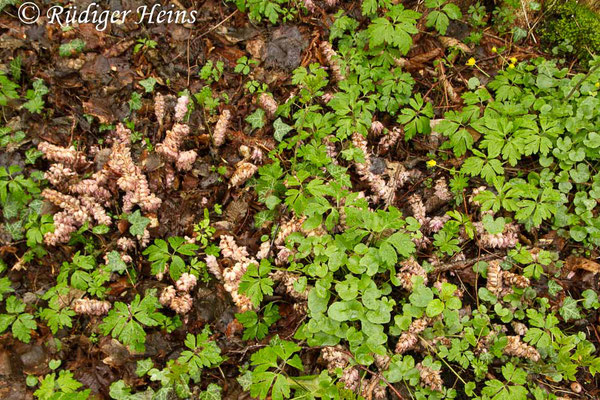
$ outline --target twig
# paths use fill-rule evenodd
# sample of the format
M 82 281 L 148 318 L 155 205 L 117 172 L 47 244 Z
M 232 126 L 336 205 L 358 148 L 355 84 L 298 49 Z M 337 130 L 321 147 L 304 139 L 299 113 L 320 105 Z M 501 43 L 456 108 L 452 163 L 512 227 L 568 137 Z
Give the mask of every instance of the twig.
M 574 94 L 575 91 L 579 89 L 584 81 L 599 68 L 600 68 L 600 63 L 599 63 L 592 67 L 586 75 L 578 82 L 576 86 L 572 88 L 568 95 L 566 96 L 565 101 L 570 99 L 569 98 Z
M 494 253 L 488 255 L 467 260 L 448 263 L 438 267 L 435 267 L 433 271 L 434 273 L 467 268 L 468 267 L 481 261 L 488 261 L 504 257 L 498 253 Z
M 223 20 L 205 32 L 196 37 L 195 39 L 201 38 L 201 37 L 205 36 L 220 26 L 236 14 L 238 10 L 237 9 L 233 12 Z
M 530 24 L 525 6 L 525 4 L 523 0 L 520 1 L 522 8 L 526 23 L 529 29 L 528 34 L 528 35 L 532 32 L 532 28 Z M 534 41 L 537 45 L 537 41 L 534 35 L 532 35 Z
M 386 384 L 394 393 L 400 400 L 404 400 L 404 398 L 392 384 L 383 377 L 383 374 L 374 372 L 370 370 L 362 365 L 358 364 L 357 366 L 374 376 L 374 384 L 378 383 L 378 379 L 379 379 L 383 380 Z M 367 390 L 367 394 L 371 394 L 373 390 L 375 385 L 371 383 L 369 386 L 369 390 Z M 389 361 L 384 368 L 385 369 L 389 365 Z

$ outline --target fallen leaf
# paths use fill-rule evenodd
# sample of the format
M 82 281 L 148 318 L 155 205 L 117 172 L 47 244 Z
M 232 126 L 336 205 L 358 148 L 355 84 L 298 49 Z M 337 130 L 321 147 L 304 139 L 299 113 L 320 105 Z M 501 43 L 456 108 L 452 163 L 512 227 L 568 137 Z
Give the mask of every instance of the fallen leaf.
M 595 274 L 600 272 L 600 264 L 594 261 L 582 257 L 570 256 L 566 259 L 565 266 L 568 271 L 572 271 L 576 270 L 581 269 L 591 272 Z
M 92 98 L 87 102 L 83 102 L 84 113 L 91 115 L 98 118 L 99 122 L 103 124 L 107 124 L 112 123 L 115 119 L 114 113 L 111 111 L 109 100 L 101 98 Z
M 462 42 L 454 38 L 445 36 L 441 36 L 438 38 L 440 42 L 444 47 L 444 48 L 455 47 L 467 53 L 471 53 L 472 50 L 465 44 Z

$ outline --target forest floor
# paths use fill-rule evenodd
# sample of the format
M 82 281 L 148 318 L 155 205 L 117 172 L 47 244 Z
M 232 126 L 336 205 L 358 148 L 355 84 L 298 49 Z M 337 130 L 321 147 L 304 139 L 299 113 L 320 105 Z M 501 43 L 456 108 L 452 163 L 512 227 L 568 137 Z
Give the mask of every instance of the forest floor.
M 299 2 L 257 1 L 242 13 L 233 2 L 175 0 L 176 10 L 197 10 L 195 23 L 136 23 L 134 17 L 101 31 L 91 22 L 62 27 L 43 18 L 30 26 L 17 19 L 18 6 L 8 5 L 0 12 L 0 202 L 0 399 L 318 398 L 437 399 L 599 398 L 598 265 L 600 176 L 597 169 L 598 73 L 573 58 L 557 59 L 542 47 L 536 28 L 544 14 L 529 10 L 511 22 L 526 34 L 515 43 L 510 28 L 492 22 L 492 11 L 444 2 L 332 1 Z M 143 3 L 135 0 L 109 1 L 112 10 L 136 10 Z

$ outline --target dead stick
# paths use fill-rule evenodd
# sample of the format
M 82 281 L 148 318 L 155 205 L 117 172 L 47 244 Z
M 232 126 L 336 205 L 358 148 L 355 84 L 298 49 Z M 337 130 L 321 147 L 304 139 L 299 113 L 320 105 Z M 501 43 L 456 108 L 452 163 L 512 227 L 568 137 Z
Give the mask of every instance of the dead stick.
M 468 267 L 481 261 L 488 261 L 496 259 L 503 258 L 503 255 L 495 253 L 484 256 L 462 261 L 457 261 L 450 263 L 437 267 L 436 266 L 432 272 L 441 272 L 453 270 L 463 269 Z

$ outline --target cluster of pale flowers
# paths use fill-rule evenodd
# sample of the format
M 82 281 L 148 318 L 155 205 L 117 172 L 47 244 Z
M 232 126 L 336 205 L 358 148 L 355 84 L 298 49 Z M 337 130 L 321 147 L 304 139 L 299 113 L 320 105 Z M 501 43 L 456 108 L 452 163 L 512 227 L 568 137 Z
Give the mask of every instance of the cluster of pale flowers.
M 183 122 L 188 110 L 188 106 L 190 99 L 186 94 L 178 98 L 174 110 L 174 123 L 171 129 L 167 130 L 164 140 L 156 146 L 156 152 L 161 155 L 167 160 L 173 162 L 179 171 L 189 171 L 192 167 L 197 158 L 197 154 L 195 150 L 182 151 L 181 147 L 185 138 L 190 134 L 190 126 Z M 160 126 L 164 124 L 165 113 L 166 113 L 165 99 L 161 94 L 157 94 L 155 100 L 155 114 Z
M 183 273 L 176 282 L 174 286 L 170 285 L 163 289 L 160 295 L 159 300 L 162 305 L 170 308 L 178 314 L 186 314 L 192 309 L 193 299 L 190 293 L 197 283 L 197 279 L 195 275 L 188 273 Z
M 52 162 L 45 176 L 54 188 L 46 188 L 41 196 L 61 209 L 54 216 L 55 231 L 45 234 L 44 240 L 49 246 L 68 242 L 72 233 L 87 222 L 93 225 L 111 225 L 112 221 L 105 208 L 109 206 L 114 197 L 115 186 L 125 193 L 122 198 L 122 208 L 124 212 L 130 212 L 136 204 L 145 212 L 156 212 L 162 201 L 150 191 L 147 179 L 139 166 L 134 163 L 131 155 L 130 140 L 131 132 L 121 124 L 117 125 L 112 147 L 106 164 L 88 178 L 82 178 L 90 164 L 83 153 L 72 147 L 61 147 L 45 142 L 39 143 L 38 148 L 48 160 Z M 137 239 L 146 244 L 150 234 L 146 232 Z

